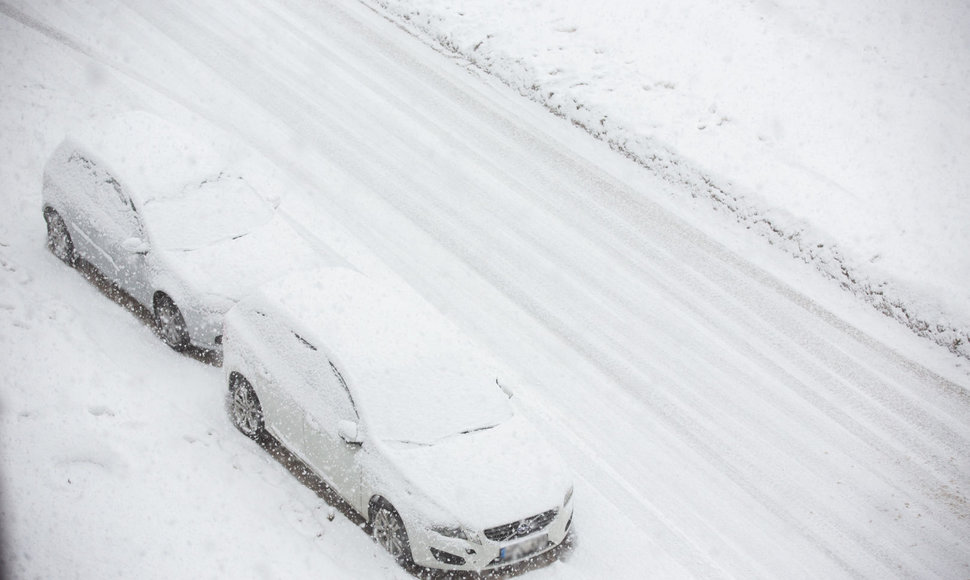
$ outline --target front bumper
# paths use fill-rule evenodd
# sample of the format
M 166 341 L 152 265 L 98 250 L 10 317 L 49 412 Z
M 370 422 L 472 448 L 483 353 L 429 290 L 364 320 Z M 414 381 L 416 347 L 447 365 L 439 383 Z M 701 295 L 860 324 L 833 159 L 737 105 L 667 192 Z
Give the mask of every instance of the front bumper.
M 502 567 L 524 561 L 549 551 L 562 543 L 572 525 L 573 507 L 571 502 L 556 511 L 556 515 L 548 525 L 527 535 L 504 541 L 494 541 L 487 538 L 484 533 L 478 531 L 472 539 L 467 540 L 443 536 L 429 530 L 411 532 L 411 548 L 413 561 L 420 566 L 450 570 L 478 571 Z

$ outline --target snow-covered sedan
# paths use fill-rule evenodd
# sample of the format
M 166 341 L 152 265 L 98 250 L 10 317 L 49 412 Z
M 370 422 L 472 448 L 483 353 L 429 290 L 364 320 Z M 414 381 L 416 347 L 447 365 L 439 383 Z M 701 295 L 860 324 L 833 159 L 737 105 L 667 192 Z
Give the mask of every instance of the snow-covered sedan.
M 485 570 L 510 564 L 552 549 L 564 540 L 573 520 L 572 480 L 555 451 L 514 408 L 489 359 L 432 307 L 417 297 L 404 297 L 350 269 L 331 268 L 295 275 L 269 283 L 241 301 L 226 315 L 224 355 L 229 417 L 241 432 L 257 441 L 271 435 L 302 460 L 368 521 L 374 537 L 399 563 L 454 570 Z
M 276 210 L 283 189 L 275 168 L 255 156 L 237 155 L 224 146 L 216 146 L 146 112 L 131 112 L 81 127 L 61 143 L 45 166 L 42 196 L 48 246 L 57 257 L 73 266 L 83 259 L 154 314 L 159 334 L 170 347 L 180 351 L 191 345 L 216 352 L 221 350 L 222 320 L 225 312 L 253 287 L 290 271 L 320 265 L 316 253 Z

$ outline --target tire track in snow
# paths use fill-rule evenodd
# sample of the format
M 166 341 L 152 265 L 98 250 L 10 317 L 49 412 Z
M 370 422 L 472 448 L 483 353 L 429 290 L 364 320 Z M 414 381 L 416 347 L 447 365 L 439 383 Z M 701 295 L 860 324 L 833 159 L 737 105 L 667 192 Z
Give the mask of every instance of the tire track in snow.
M 429 228 L 425 227 L 427 228 L 425 229 L 429 229 L 430 232 L 431 228 Z
M 425 206 L 418 209 L 409 211 L 400 198 L 396 197 L 392 199 L 384 198 L 408 215 L 415 221 L 423 226 L 425 230 L 430 232 L 435 235 L 440 239 L 442 239 L 442 233 L 441 220 L 435 221 L 421 221 L 421 217 L 429 215 L 429 209 L 436 209 Z M 344 122 L 345 130 L 341 136 L 341 142 L 354 144 L 353 131 L 349 123 Z M 326 114 L 320 116 L 327 116 L 327 122 L 323 126 L 332 127 L 341 125 L 340 120 L 335 118 L 336 113 L 331 113 L 328 117 Z M 403 182 L 410 187 L 397 188 L 394 193 L 400 193 L 401 191 L 420 190 L 420 184 L 412 182 Z M 562 333 L 567 336 L 576 336 L 575 329 L 567 328 Z M 875 553 L 878 551 L 870 547 L 869 551 L 874 554 L 877 558 L 881 558 L 884 554 Z M 367 148 L 357 140 L 357 147 L 362 150 Z M 372 184 L 373 189 L 380 191 L 380 184 Z M 460 237 L 454 232 L 448 232 L 445 237 L 448 235 L 455 237 Z M 492 277 L 496 283 L 501 284 L 503 281 L 499 278 Z M 473 261 L 481 258 L 477 255 L 469 256 Z M 455 215 L 450 215 L 447 219 L 454 219 Z M 709 455 L 717 457 L 717 453 L 709 453 Z M 313 93 L 304 88 L 301 92 L 306 92 Z M 338 111 L 337 113 L 347 113 L 347 111 Z M 545 320 L 549 321 L 549 317 L 547 314 Z M 364 169 L 372 169 L 365 165 Z M 447 238 L 443 240 L 447 244 Z M 461 255 L 462 251 L 456 252 Z M 533 311 L 538 310 L 533 307 Z M 402 169 L 401 174 L 405 173 Z M 307 107 L 308 110 L 313 107 Z M 599 358 L 594 356 L 593 359 Z M 638 381 L 631 381 L 635 383 Z
M 710 409 L 704 410 L 703 393 L 691 395 L 667 391 L 642 393 L 641 385 L 658 383 L 657 372 L 662 373 L 662 381 L 677 384 L 677 377 L 671 373 L 672 369 L 645 369 L 639 368 L 637 361 L 643 355 L 636 350 L 624 349 L 624 344 L 608 334 L 593 335 L 609 317 L 590 315 L 583 317 L 581 312 L 563 312 L 547 305 L 548 289 L 524 283 L 528 278 L 524 272 L 538 265 L 563 266 L 573 262 L 554 246 L 545 245 L 531 232 L 516 224 L 515 239 L 497 237 L 486 229 L 473 229 L 477 224 L 468 220 L 468 215 L 483 215 L 478 211 L 469 213 L 467 206 L 455 205 L 457 199 L 427 197 L 411 195 L 419 192 L 432 196 L 436 191 L 423 191 L 422 183 L 414 177 L 408 163 L 398 163 L 396 167 L 389 167 L 374 159 L 352 159 L 353 152 L 363 152 L 373 147 L 358 134 L 361 127 L 368 127 L 360 112 L 355 112 L 352 107 L 334 105 L 331 111 L 319 111 L 315 99 L 326 92 L 325 82 L 312 79 L 295 79 L 286 74 L 288 63 L 277 63 L 276 70 L 257 70 L 252 60 L 245 66 L 240 65 L 231 49 L 205 56 L 214 70 L 248 94 L 257 103 L 306 136 L 317 137 L 330 133 L 340 137 L 341 147 L 324 145 L 332 153 L 363 174 L 362 180 L 372 191 L 383 194 L 383 200 L 396 208 L 494 284 L 544 323 L 546 327 L 558 332 L 562 339 L 573 344 L 577 351 L 587 353 L 587 359 L 599 366 L 602 371 L 612 373 L 627 390 L 645 397 L 659 415 L 670 414 L 665 420 L 690 439 L 691 435 L 701 439 L 698 447 L 690 447 L 724 472 L 741 478 L 741 487 L 756 496 L 760 493 L 768 494 L 770 502 L 778 502 L 779 490 L 763 491 L 752 479 L 757 472 L 751 465 L 735 466 L 736 459 L 724 444 L 716 445 L 693 433 L 692 428 L 699 418 L 717 425 L 715 414 Z M 952 433 L 952 428 L 928 414 L 912 416 L 910 411 L 921 411 L 911 400 L 901 400 L 894 396 L 894 390 L 899 391 L 898 385 L 889 385 L 875 398 L 889 410 L 867 418 L 868 422 L 891 427 L 882 437 L 867 432 L 867 428 L 852 416 L 839 410 L 838 401 L 846 401 L 847 394 L 858 377 L 864 376 L 869 389 L 880 386 L 882 380 L 849 354 L 838 355 L 838 348 L 831 346 L 817 329 L 810 340 L 801 338 L 800 332 L 772 336 L 786 346 L 785 357 L 765 352 L 771 341 L 766 339 L 755 341 L 747 339 L 737 330 L 728 335 L 740 343 L 738 350 L 743 356 L 753 358 L 768 376 L 776 376 L 790 380 L 824 415 L 887 456 L 896 454 L 885 443 L 886 437 L 907 437 L 905 447 L 919 447 L 919 434 L 931 428 L 933 433 L 925 434 L 927 450 L 941 439 L 951 448 L 965 451 L 965 443 Z M 623 272 L 630 267 L 629 255 L 625 263 L 616 251 L 624 244 L 632 245 L 646 254 L 641 260 L 635 261 L 635 274 L 627 274 L 635 279 L 645 278 L 650 281 L 637 289 L 664 298 L 677 306 L 682 315 L 721 325 L 719 331 L 739 326 L 731 317 L 752 317 L 762 322 L 746 322 L 748 332 L 771 335 L 772 319 L 743 301 L 731 304 L 733 294 L 723 291 L 704 297 L 701 288 L 711 293 L 710 266 L 702 260 L 682 267 L 676 255 L 659 248 L 661 242 L 647 243 L 633 235 L 617 241 L 606 236 L 596 240 L 591 236 L 597 232 L 632 231 L 636 234 L 640 223 L 622 227 L 623 219 L 611 219 L 608 212 L 589 201 L 585 207 L 605 226 L 582 228 L 574 221 L 557 226 L 576 231 L 605 249 L 603 255 L 617 263 L 624 264 Z M 613 317 L 609 328 L 623 326 L 625 315 L 635 320 L 651 320 L 651 312 L 637 309 L 637 301 L 611 291 L 609 282 L 600 280 L 572 264 L 567 275 L 560 273 L 561 278 L 574 286 L 571 295 L 576 302 L 592 309 L 598 301 L 624 307 L 619 312 L 606 312 Z M 426 132 L 434 131 L 434 138 L 441 139 L 447 136 L 447 131 L 437 126 L 444 122 L 422 113 L 421 108 L 410 105 L 405 98 L 387 93 L 375 76 L 368 76 L 367 71 L 358 70 L 331 51 L 327 56 L 334 57 L 344 77 L 369 91 L 364 93 L 371 101 L 390 103 L 395 107 L 408 113 L 411 119 L 397 122 L 396 128 L 404 127 L 416 133 L 424 124 Z M 709 576 L 724 574 L 726 569 L 717 564 L 688 538 L 683 529 L 671 529 L 672 537 L 682 537 L 677 558 L 691 562 L 688 568 L 698 575 Z M 506 260 L 492 260 L 482 248 L 503 247 L 526 247 L 535 249 L 528 256 L 520 255 L 520 270 L 513 277 L 506 267 Z M 872 340 L 853 331 L 830 314 L 826 322 L 851 334 L 877 353 L 879 359 L 897 367 L 909 363 Z M 756 275 L 752 284 L 763 284 L 767 286 L 766 294 L 781 293 L 807 310 L 821 310 L 808 300 L 778 284 L 767 282 Z M 524 181 L 508 180 L 496 188 L 494 183 L 472 184 L 481 196 L 497 191 L 512 190 L 514 186 L 524 185 L 523 191 L 528 192 L 533 187 Z M 510 127 L 484 134 L 475 123 L 469 123 L 469 129 L 476 129 L 475 138 L 480 140 L 479 147 L 485 144 L 503 146 L 502 135 L 508 135 Z M 837 378 L 845 389 L 825 395 L 813 391 L 826 376 Z M 732 264 L 750 277 L 750 267 L 740 261 L 715 250 L 721 268 L 728 269 Z M 556 157 L 561 165 L 572 165 L 576 159 L 563 158 L 562 152 L 540 142 L 531 143 L 544 150 L 544 155 Z M 514 155 L 509 154 L 494 162 L 484 159 L 493 171 L 516 167 Z M 730 567 L 761 576 L 756 565 L 743 563 L 744 555 L 735 555 Z M 783 367 L 794 364 L 803 367 L 801 374 L 817 377 L 810 385 L 797 378 Z M 838 530 L 845 525 L 840 523 L 829 528 L 822 526 L 821 535 L 838 544 Z M 208 36 L 199 36 L 197 40 L 210 40 L 224 32 L 214 22 L 209 29 L 197 29 Z M 398 135 L 389 135 L 387 142 L 398 148 L 407 147 L 409 139 Z M 962 388 L 929 378 L 920 384 L 938 385 L 958 394 Z M 866 399 L 870 394 L 864 393 L 859 397 L 849 397 L 853 402 L 854 413 L 864 408 Z M 461 117 L 448 106 L 440 108 L 436 113 L 450 118 Z M 598 193 L 610 192 L 611 184 L 605 183 L 592 171 L 598 183 Z M 642 220 L 648 223 L 657 221 L 656 215 L 626 217 L 629 221 Z M 818 354 L 806 356 L 805 353 L 821 346 L 825 349 L 825 360 L 814 361 L 822 356 Z M 797 527 L 803 523 L 787 512 L 779 517 Z M 379 134 L 380 120 L 370 119 L 368 133 Z M 884 556 L 877 547 L 869 546 L 867 552 L 879 561 Z M 390 187 L 380 178 L 393 174 L 401 180 Z M 527 132 L 511 126 L 513 135 L 526 140 L 530 138 Z M 937 459 L 932 461 L 934 471 L 946 471 L 946 464 Z M 733 316 L 717 312 L 717 304 L 728 304 Z M 668 248 L 675 233 L 659 231 Z M 894 427 L 900 416 L 910 425 L 905 429 Z M 584 193 L 571 188 L 559 188 L 575 197 Z M 491 111 L 498 122 L 512 124 L 510 120 Z M 184 44 L 186 32 L 170 31 L 173 38 L 181 37 Z M 182 25 L 191 26 L 191 17 L 182 22 L 173 22 L 171 26 Z M 694 276 L 689 276 L 686 271 L 692 267 L 700 271 Z M 461 198 L 463 204 L 477 199 L 467 195 Z M 353 203 L 346 202 L 344 211 L 353 212 Z M 694 258 L 710 249 L 701 245 Z M 423 171 L 428 172 L 433 164 L 424 161 Z M 271 80 L 274 87 L 266 88 L 260 82 Z M 399 255 L 403 261 L 411 259 L 403 250 Z M 445 86 L 443 91 L 460 91 L 460 88 Z M 481 96 L 466 96 L 466 103 Z M 613 193 L 620 201 L 626 193 Z M 646 508 L 656 510 L 655 506 L 640 502 Z M 680 228 L 677 224 L 665 223 L 667 227 Z M 698 564 L 695 559 L 708 560 L 706 564 Z M 838 560 L 838 555 L 826 551 L 833 559 Z M 907 429 L 914 429 L 914 435 L 907 436 Z M 375 244 L 380 244 L 379 235 L 374 235 Z M 693 239 L 690 244 L 698 244 L 704 240 Z M 925 418 L 927 425 L 920 428 L 919 423 Z M 233 39 L 222 39 L 230 47 Z M 918 573 L 917 569 L 909 567 L 910 573 Z M 372 63 L 381 59 L 370 56 Z M 653 345 L 658 348 L 662 343 L 654 341 Z M 514 172 L 521 179 L 521 169 Z M 808 528 L 810 538 L 815 532 Z M 483 156 L 478 156 L 478 161 L 483 163 Z M 547 202 L 545 211 L 552 209 Z M 827 319 L 823 310 L 820 318 Z M 327 49 L 317 43 L 316 48 Z M 959 465 L 949 469 L 958 471 Z M 641 210 L 651 214 L 654 210 Z M 955 530 L 966 529 L 958 525 Z M 436 80 L 447 81 L 438 76 Z M 846 572 L 852 574 L 851 566 Z M 580 215 L 574 211 L 571 216 Z M 708 431 L 708 436 L 716 434 Z

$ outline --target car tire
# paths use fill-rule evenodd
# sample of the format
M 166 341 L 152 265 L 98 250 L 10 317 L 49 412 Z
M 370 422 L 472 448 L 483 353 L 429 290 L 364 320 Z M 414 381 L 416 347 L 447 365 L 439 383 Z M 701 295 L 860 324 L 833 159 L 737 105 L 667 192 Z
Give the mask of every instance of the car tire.
M 387 501 L 381 500 L 371 509 L 371 519 L 370 523 L 373 537 L 378 544 L 388 551 L 399 565 L 408 565 L 413 562 L 407 532 L 402 519 L 395 509 Z
M 183 315 L 172 299 L 164 293 L 157 293 L 154 300 L 154 310 L 156 330 L 163 341 L 173 349 L 179 352 L 185 351 L 189 344 L 189 335 Z
M 58 212 L 48 207 L 44 212 L 44 216 L 47 228 L 47 247 L 58 259 L 72 267 L 76 267 L 77 257 L 74 245 L 65 222 Z
M 248 437 L 258 442 L 262 440 L 265 430 L 263 415 L 259 399 L 248 380 L 240 375 L 234 374 L 229 381 L 228 410 L 232 422 L 238 430 Z

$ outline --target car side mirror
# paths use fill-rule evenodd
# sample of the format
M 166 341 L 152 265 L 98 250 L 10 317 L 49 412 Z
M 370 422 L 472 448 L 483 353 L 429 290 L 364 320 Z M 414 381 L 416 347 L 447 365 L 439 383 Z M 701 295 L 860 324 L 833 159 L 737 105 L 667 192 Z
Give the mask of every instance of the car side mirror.
M 348 420 L 339 420 L 337 427 L 338 435 L 347 443 L 353 445 L 361 445 L 363 442 L 358 423 Z
M 147 240 L 136 237 L 130 237 L 122 242 L 122 248 L 129 253 L 143 255 L 148 253 L 150 249 L 150 245 Z

